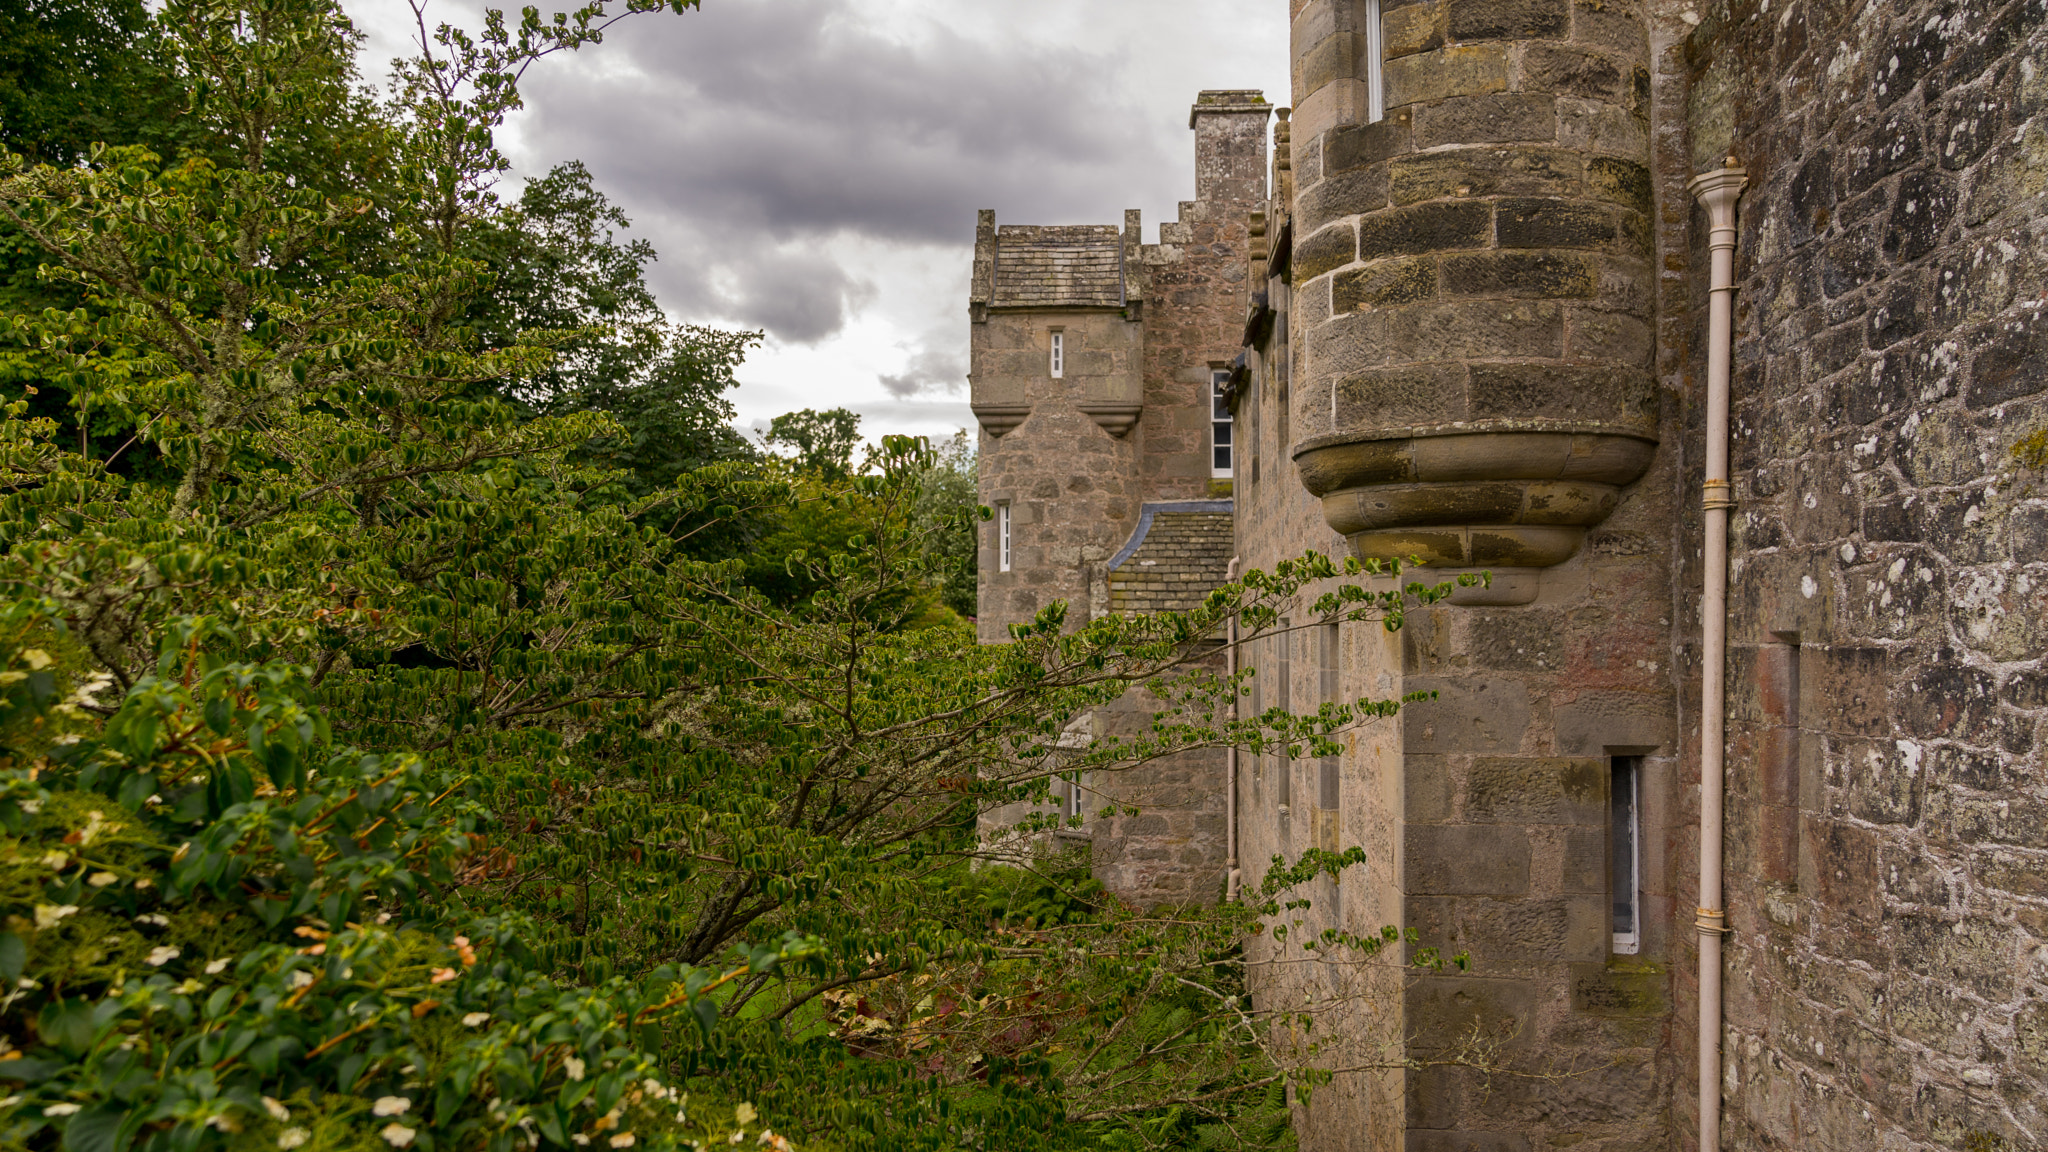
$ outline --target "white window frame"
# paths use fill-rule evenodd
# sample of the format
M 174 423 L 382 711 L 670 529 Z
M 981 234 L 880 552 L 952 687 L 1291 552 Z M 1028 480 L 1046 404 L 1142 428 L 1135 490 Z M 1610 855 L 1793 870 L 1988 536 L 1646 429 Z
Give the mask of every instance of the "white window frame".
M 1050 333 L 1050 353 L 1049 368 L 1050 376 L 1056 379 L 1063 378 L 1064 370 L 1064 332 L 1060 329 L 1053 329 Z
M 1641 888 L 1641 851 L 1642 835 L 1641 804 L 1642 758 L 1638 756 L 1616 756 L 1611 758 L 1611 782 L 1618 782 L 1625 777 L 1628 790 L 1626 819 L 1629 838 L 1627 891 L 1625 899 L 1629 920 L 1628 931 L 1618 930 L 1619 913 L 1623 904 L 1623 894 L 1616 890 L 1623 880 L 1613 874 L 1621 856 L 1611 842 L 1609 854 L 1611 916 L 1618 928 L 1612 932 L 1612 951 L 1619 955 L 1636 955 L 1640 950 L 1642 911 Z M 1609 808 L 1609 834 L 1611 838 L 1623 830 L 1618 824 L 1615 799 L 1611 794 Z
M 1210 395 L 1211 433 L 1210 449 L 1213 479 L 1234 478 L 1234 464 L 1237 457 L 1234 419 L 1223 404 L 1223 393 L 1231 374 L 1228 370 L 1212 370 Z M 1218 443 L 1217 434 L 1219 428 L 1229 428 L 1228 443 Z M 1219 448 L 1223 453 L 1227 463 L 1220 465 L 1216 463 Z M 1215 414 L 1220 407 L 1226 414 L 1219 419 Z
M 1084 818 L 1081 773 L 1075 772 L 1066 777 L 1066 793 L 1063 811 L 1063 818 Z
M 1385 74 L 1384 70 L 1385 52 L 1381 0 L 1364 0 L 1364 18 L 1367 40 L 1366 56 L 1367 70 L 1366 82 L 1368 99 L 1367 122 L 1378 122 L 1385 119 Z
M 1012 511 L 1009 502 L 999 503 L 997 510 L 997 530 L 998 570 L 1002 572 L 1012 571 Z

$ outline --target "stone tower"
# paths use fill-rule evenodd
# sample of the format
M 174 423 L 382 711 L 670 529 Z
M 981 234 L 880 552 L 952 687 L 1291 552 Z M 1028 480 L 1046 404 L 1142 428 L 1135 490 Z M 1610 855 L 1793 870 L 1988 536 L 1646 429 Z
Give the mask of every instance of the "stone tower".
M 1127 211 L 1122 226 L 999 225 L 990 211 L 980 213 L 970 303 L 972 405 L 981 429 L 980 495 L 997 516 L 986 528 L 980 559 L 978 627 L 983 642 L 1004 642 L 1010 627 L 1061 601 L 1070 628 L 1106 612 L 1186 607 L 1225 577 L 1230 552 L 1231 422 L 1217 419 L 1215 396 L 1242 344 L 1250 211 L 1266 198 L 1268 104 L 1256 90 L 1202 91 L 1189 113 L 1195 146 L 1195 199 L 1181 203 L 1178 220 L 1161 225 L 1158 243 L 1142 243 L 1139 212 Z M 1073 782 L 1074 807 L 1091 815 L 1113 800 L 1141 811 L 1088 823 L 1097 873 L 1118 893 L 1141 902 L 1215 899 L 1221 892 L 1225 862 L 1223 753 L 1185 755 L 1119 777 Z M 1150 722 L 1142 698 L 1089 718 L 1099 733 Z
M 1669 1009 L 1669 900 L 1661 803 L 1643 821 L 1642 883 L 1625 947 L 1609 893 L 1611 788 L 1661 798 L 1678 752 L 1669 647 L 1673 453 L 1656 378 L 1648 30 L 1640 4 L 1583 0 L 1303 0 L 1294 14 L 1293 196 L 1267 213 L 1291 244 L 1274 258 L 1267 298 L 1285 302 L 1285 325 L 1264 343 L 1239 395 L 1239 421 L 1259 427 L 1260 493 L 1240 506 L 1240 553 L 1254 567 L 1309 546 L 1431 566 L 1432 579 L 1483 568 L 1492 582 L 1411 617 L 1397 638 L 1332 627 L 1320 653 L 1272 646 L 1250 657 L 1296 705 L 1316 702 L 1318 665 L 1346 696 L 1436 690 L 1339 764 L 1260 764 L 1239 811 L 1246 859 L 1296 855 L 1318 841 L 1366 846 L 1372 872 L 1323 895 L 1321 917 L 1352 931 L 1397 922 L 1435 946 L 1472 954 L 1473 971 L 1410 980 L 1392 1017 L 1351 1022 L 1361 1061 L 1395 1052 L 1426 1063 L 1451 1051 L 1472 1023 L 1509 1032 L 1508 1057 L 1554 1068 L 1593 1051 L 1630 1069 L 1553 1081 L 1483 1077 L 1466 1068 L 1436 1067 L 1342 1081 L 1301 1116 L 1305 1147 L 1522 1148 L 1602 1137 L 1601 1147 L 1657 1147 L 1672 1065 L 1662 1046 Z M 1276 976 L 1262 993 L 1278 1002 L 1321 993 L 1320 976 Z

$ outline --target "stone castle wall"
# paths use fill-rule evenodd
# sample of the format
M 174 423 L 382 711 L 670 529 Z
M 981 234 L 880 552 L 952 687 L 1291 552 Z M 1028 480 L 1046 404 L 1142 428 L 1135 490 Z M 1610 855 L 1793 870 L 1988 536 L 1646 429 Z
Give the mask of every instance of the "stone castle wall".
M 2014 460 L 2014 444 L 2048 426 L 2048 244 L 2048 5 L 2039 0 L 1899 1 L 1877 5 L 1744 0 L 1715 7 L 1681 45 L 1691 87 L 1691 163 L 1703 169 L 1734 155 L 1753 180 L 1741 206 L 1733 461 L 1736 499 L 1731 610 L 1726 1142 L 1730 1149 L 2031 1148 L 2048 1144 L 2048 686 L 2048 490 Z

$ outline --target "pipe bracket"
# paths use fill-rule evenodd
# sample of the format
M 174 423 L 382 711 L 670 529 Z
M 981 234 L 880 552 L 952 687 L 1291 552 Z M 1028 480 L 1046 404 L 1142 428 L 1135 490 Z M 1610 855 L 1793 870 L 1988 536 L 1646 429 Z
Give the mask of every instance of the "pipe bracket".
M 1726 926 L 1724 912 L 1718 909 L 1696 908 L 1697 916 L 1695 924 L 1702 936 L 1726 936 L 1731 930 Z

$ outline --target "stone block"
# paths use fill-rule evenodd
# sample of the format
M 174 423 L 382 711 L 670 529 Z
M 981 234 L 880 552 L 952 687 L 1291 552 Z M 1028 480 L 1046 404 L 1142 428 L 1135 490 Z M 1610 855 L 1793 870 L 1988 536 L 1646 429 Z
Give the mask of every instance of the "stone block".
M 1629 160 L 1611 157 L 1595 157 L 1587 161 L 1586 187 L 1596 197 L 1647 216 L 1654 210 L 1651 176 L 1649 170 L 1642 164 Z
M 1414 306 L 1385 313 L 1386 351 L 1405 359 L 1530 357 L 1535 358 L 1561 358 L 1564 354 L 1564 312 L 1552 301 L 1479 300 Z
M 1299 234 L 1306 235 L 1320 230 L 1330 223 L 1348 216 L 1379 211 L 1389 206 L 1390 172 L 1386 165 L 1373 165 L 1349 170 L 1306 186 L 1297 193 L 1295 224 Z
M 1391 60 L 1441 48 L 1444 43 L 1442 28 L 1443 8 L 1442 0 L 1433 0 L 1427 3 L 1414 3 L 1384 11 L 1382 19 L 1382 37 L 1387 59 Z
M 1453 96 L 1505 91 L 1508 87 L 1508 49 L 1503 43 L 1450 46 L 1389 60 L 1384 69 L 1387 86 L 1386 104 L 1390 110 L 1413 104 L 1439 101 Z
M 1529 889 L 1530 845 L 1526 834 L 1515 828 L 1451 825 L 1415 825 L 1406 829 L 1404 853 L 1408 892 L 1419 895 L 1520 895 Z
M 1976 358 L 1967 394 L 1967 404 L 1977 410 L 2048 392 L 2048 315 L 2035 309 L 1986 326 L 1973 335 L 1980 349 Z
M 1597 295 L 1599 279 L 1597 265 L 1587 257 L 1560 253 L 1508 252 L 1487 252 L 1449 256 L 1443 260 L 1443 285 L 1448 294 L 1537 299 L 1586 299 Z
M 1475 823 L 1512 824 L 1518 825 L 1557 824 L 1604 827 L 1607 819 L 1608 763 L 1603 759 L 1505 757 L 1481 757 L 1474 761 L 1468 778 L 1465 817 Z
M 1615 104 L 1630 104 L 1633 85 L 1632 69 L 1608 53 L 1573 45 L 1540 44 L 1531 46 L 1523 53 L 1520 86 L 1523 91 L 1575 96 Z
M 1574 1011 L 1600 1017 L 1657 1017 L 1669 1011 L 1669 972 L 1660 965 L 1616 956 L 1604 963 L 1573 964 L 1571 971 L 1571 1004 Z
M 1335 418 L 1339 427 L 1385 425 L 1427 424 L 1464 419 L 1469 415 L 1466 394 L 1466 368 L 1453 364 L 1414 364 L 1352 373 L 1336 381 Z
M 1472 365 L 1471 410 L 1473 417 L 1541 417 L 1590 424 L 1609 424 L 1650 435 L 1656 429 L 1658 399 L 1654 381 L 1647 372 L 1625 368 L 1524 363 L 1493 363 Z
M 1910 173 L 1901 180 L 1883 240 L 1883 252 L 1896 263 L 1907 263 L 1920 259 L 1936 249 L 1954 217 L 1958 203 L 1958 195 L 1953 181 L 1943 176 L 1923 170 Z
M 1325 178 L 1343 172 L 1381 162 L 1407 152 L 1411 149 L 1409 112 L 1403 110 L 1376 122 L 1341 125 L 1325 133 L 1323 141 L 1324 170 Z
M 1446 1049 L 1459 1042 L 1477 1027 L 1481 1034 L 1514 1036 L 1518 1042 L 1510 1046 L 1525 1049 L 1532 1038 L 1529 1025 L 1533 1022 L 1539 1000 L 1537 987 L 1529 980 L 1456 976 L 1422 976 L 1412 983 L 1405 994 L 1405 1026 L 1416 1036 L 1412 1050 L 1422 1052 Z
M 1414 113 L 1414 147 L 1424 149 L 1450 145 L 1468 145 L 1493 142 L 1555 142 L 1558 134 L 1558 115 L 1555 99 L 1542 95 L 1512 93 L 1455 97 L 1434 105 L 1417 108 Z
M 1420 255 L 1465 248 L 1486 248 L 1493 232 L 1493 214 L 1489 205 L 1474 201 L 1422 204 L 1396 208 L 1361 217 L 1358 224 L 1358 258 L 1369 261 L 1393 255 Z
M 1524 146 L 1520 147 L 1476 147 L 1410 155 L 1392 161 L 1391 199 L 1397 205 L 1474 196 L 1563 196 L 1581 193 L 1585 183 L 1586 161 L 1577 153 L 1553 147 Z
M 1435 261 L 1428 257 L 1376 263 L 1362 268 L 1345 270 L 1335 277 L 1332 284 L 1332 307 L 1334 311 L 1345 312 L 1396 306 L 1432 299 L 1438 294 L 1438 269 Z
M 1294 274 L 1298 283 L 1310 280 L 1334 269 L 1353 263 L 1357 258 L 1357 242 L 1355 230 L 1349 221 L 1340 221 L 1296 241 L 1292 257 Z
M 1450 34 L 1456 41 L 1517 40 L 1564 37 L 1570 30 L 1570 12 L 1566 0 L 1449 0 L 1448 25 Z
M 1553 198 L 1503 199 L 1497 206 L 1496 235 L 1501 248 L 1555 248 L 1600 249 L 1609 247 L 1624 237 L 1619 212 L 1610 207 L 1573 200 Z

